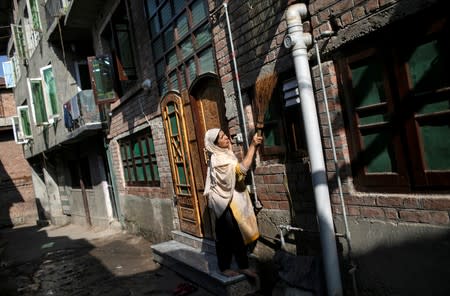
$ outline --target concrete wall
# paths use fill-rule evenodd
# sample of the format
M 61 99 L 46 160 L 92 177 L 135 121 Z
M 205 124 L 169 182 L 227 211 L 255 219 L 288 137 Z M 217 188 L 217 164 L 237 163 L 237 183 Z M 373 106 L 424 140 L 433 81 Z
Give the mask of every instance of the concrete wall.
M 172 180 L 168 159 L 163 126 L 159 108 L 159 100 L 155 82 L 150 92 L 144 92 L 140 85 L 142 81 L 148 78 L 155 81 L 153 65 L 151 63 L 151 55 L 150 36 L 144 14 L 142 1 L 130 1 L 133 30 L 133 41 L 138 80 L 120 99 L 111 106 L 112 112 L 109 137 L 113 164 L 113 170 L 119 195 L 120 210 L 122 214 L 120 218 L 125 228 L 133 233 L 138 233 L 155 242 L 164 241 L 170 239 L 172 230 L 177 227 L 176 215 L 172 199 L 173 195 Z M 154 141 L 160 178 L 160 187 L 126 186 L 123 175 L 122 163 L 118 141 L 123 138 L 138 131 L 150 127 Z M 110 52 L 101 41 L 101 30 L 105 27 L 119 2 L 115 0 L 106 1 L 93 31 L 95 42 L 94 46 L 97 54 Z

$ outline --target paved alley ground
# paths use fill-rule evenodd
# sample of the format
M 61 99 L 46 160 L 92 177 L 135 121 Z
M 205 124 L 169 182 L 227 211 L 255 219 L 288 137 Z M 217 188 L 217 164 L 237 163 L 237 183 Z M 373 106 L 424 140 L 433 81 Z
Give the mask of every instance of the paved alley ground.
M 154 262 L 149 242 L 142 238 L 116 230 L 99 230 L 73 225 L 59 227 L 53 226 L 40 227 L 32 225 L 0 230 L 0 296 L 65 296 L 100 295 L 117 296 L 158 295 L 176 295 L 207 296 L 212 295 L 196 285 L 191 283 L 172 271 Z

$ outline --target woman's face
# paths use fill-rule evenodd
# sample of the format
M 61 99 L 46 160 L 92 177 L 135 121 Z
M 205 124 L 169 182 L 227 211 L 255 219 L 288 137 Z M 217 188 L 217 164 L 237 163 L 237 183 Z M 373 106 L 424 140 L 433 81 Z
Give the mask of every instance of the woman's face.
M 217 142 L 217 146 L 221 148 L 228 148 L 230 144 L 230 141 L 226 134 L 221 130 L 218 135 Z

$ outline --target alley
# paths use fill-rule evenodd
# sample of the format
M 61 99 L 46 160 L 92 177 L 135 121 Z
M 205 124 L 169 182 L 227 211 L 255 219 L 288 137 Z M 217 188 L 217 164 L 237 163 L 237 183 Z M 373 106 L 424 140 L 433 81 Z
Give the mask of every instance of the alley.
M 149 242 L 140 237 L 130 235 L 118 230 L 99 230 L 72 225 L 62 227 L 50 226 L 45 227 L 27 226 L 0 230 L 0 296 L 33 295 L 39 296 L 50 295 L 60 296 L 69 295 L 106 295 L 111 296 L 134 295 L 212 295 L 196 285 L 190 283 L 172 271 L 154 262 Z

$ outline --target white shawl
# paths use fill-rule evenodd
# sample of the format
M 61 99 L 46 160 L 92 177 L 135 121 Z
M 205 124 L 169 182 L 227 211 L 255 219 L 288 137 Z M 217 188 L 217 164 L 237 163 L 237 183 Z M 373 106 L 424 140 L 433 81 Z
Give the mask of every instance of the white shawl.
M 210 207 L 214 209 L 216 216 L 220 217 L 230 202 L 233 195 L 236 178 L 236 166 L 238 162 L 237 158 L 231 150 L 226 148 L 221 148 L 214 144 L 215 141 L 219 133 L 220 129 L 216 128 L 207 131 L 205 135 L 205 148 L 207 151 L 209 156 L 207 174 L 205 184 L 204 196 L 208 196 Z

